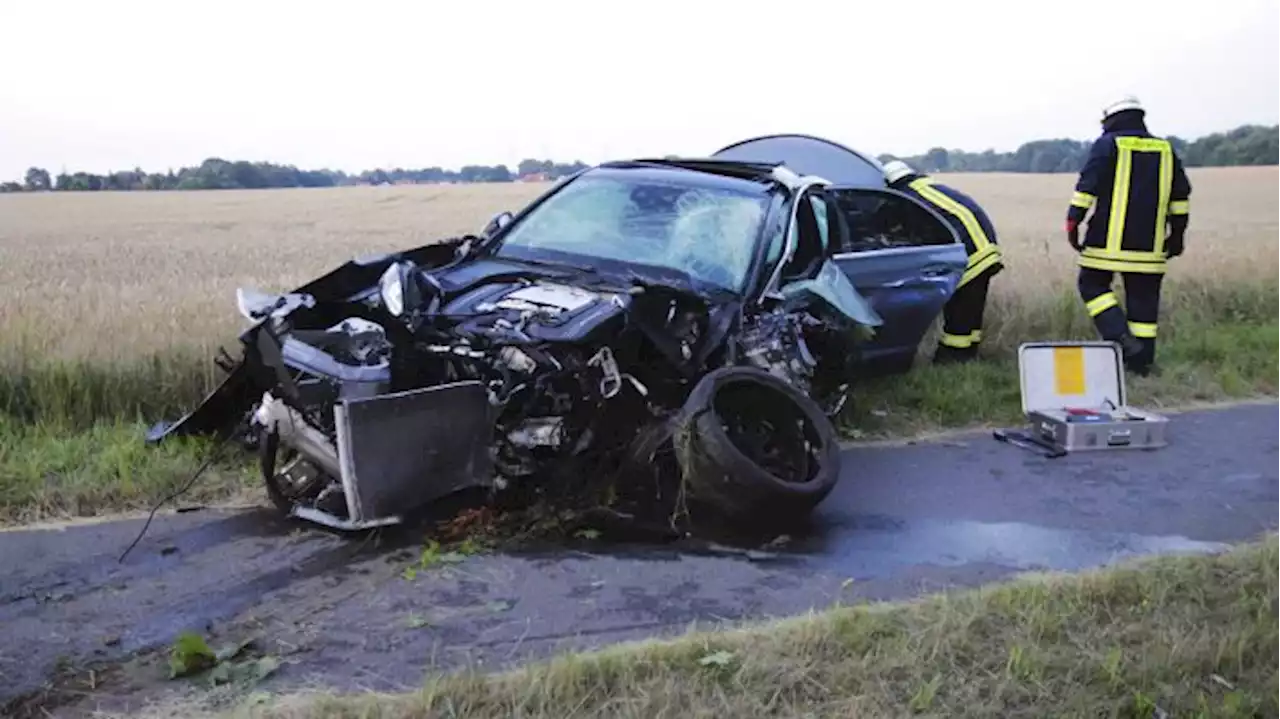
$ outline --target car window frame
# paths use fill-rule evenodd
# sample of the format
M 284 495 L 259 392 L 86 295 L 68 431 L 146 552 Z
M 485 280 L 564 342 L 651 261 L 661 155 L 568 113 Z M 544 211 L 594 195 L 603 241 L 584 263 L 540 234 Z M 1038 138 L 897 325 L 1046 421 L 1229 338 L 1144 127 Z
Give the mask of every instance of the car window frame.
M 787 218 L 783 234 L 785 243 L 782 257 L 770 267 L 762 267 L 766 278 L 764 283 L 750 300 L 758 305 L 763 304 L 771 299 L 781 299 L 780 277 L 783 269 L 792 258 L 798 245 L 799 235 L 796 223 L 801 202 L 813 191 L 821 194 L 831 189 L 830 182 L 818 177 L 806 177 L 803 182 L 787 193 Z M 762 249 L 762 259 L 768 248 L 766 244 Z M 829 246 L 825 257 L 831 258 Z
M 953 240 L 949 243 L 926 244 L 866 250 L 846 250 L 842 248 L 831 254 L 832 259 L 843 260 L 861 257 L 889 256 L 927 251 L 931 249 L 964 243 L 959 234 L 941 213 L 907 193 L 888 187 L 835 186 L 828 189 L 833 193 L 847 192 L 871 195 L 876 194 L 891 196 L 908 202 L 932 217 L 951 234 Z

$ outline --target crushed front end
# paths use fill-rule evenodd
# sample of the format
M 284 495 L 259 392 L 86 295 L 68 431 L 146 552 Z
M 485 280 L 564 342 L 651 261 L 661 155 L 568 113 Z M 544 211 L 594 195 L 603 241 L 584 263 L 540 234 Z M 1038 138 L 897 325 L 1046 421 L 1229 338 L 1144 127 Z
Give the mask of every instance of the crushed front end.
M 281 343 L 266 330 L 258 331 L 258 353 L 251 361 L 276 375 L 273 389 L 264 392 L 250 418 L 250 430 L 257 440 L 264 480 L 274 503 L 289 514 L 337 528 L 358 529 L 400 522 L 403 512 L 465 488 L 491 485 L 489 445 L 494 415 L 483 383 L 467 380 L 400 389 L 393 380 L 390 345 L 381 326 L 354 318 L 314 335 L 289 335 Z
M 536 277 L 496 264 L 453 285 L 447 271 L 439 277 L 403 257 L 382 264 L 378 281 L 353 291 L 359 282 L 328 283 L 277 296 L 241 291 L 240 313 L 255 323 L 239 337 L 243 356 L 226 364 L 228 375 L 200 406 L 173 425 L 158 425 L 149 436 L 154 443 L 181 434 L 237 435 L 257 451 L 270 500 L 284 513 L 335 528 L 351 530 L 400 523 L 407 513 L 465 489 L 500 490 L 509 482 L 539 474 L 559 460 L 589 453 L 614 426 L 602 421 L 607 405 L 637 407 L 648 390 L 637 378 L 622 372 L 614 355 L 632 299 L 631 294 L 587 289 Z

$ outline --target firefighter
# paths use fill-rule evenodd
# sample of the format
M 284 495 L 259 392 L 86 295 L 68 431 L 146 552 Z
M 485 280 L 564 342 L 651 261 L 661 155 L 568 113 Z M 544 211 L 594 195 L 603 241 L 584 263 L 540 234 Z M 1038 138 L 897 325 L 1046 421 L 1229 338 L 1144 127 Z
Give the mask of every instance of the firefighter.
M 1191 187 L 1181 161 L 1167 140 L 1150 135 L 1145 124 L 1145 110 L 1135 97 L 1125 97 L 1102 109 L 1102 135 L 1094 142 L 1077 181 L 1067 214 L 1066 228 L 1069 243 L 1079 254 L 1078 292 L 1101 338 L 1121 344 L 1126 368 L 1139 375 L 1151 374 L 1154 364 L 1161 287 L 1168 259 L 1183 254 Z M 1116 272 L 1122 277 L 1126 307 L 1122 307 L 1111 287 Z M 1089 210 L 1093 211 L 1081 240 L 1078 228 Z
M 882 167 L 885 178 L 890 187 L 918 198 L 938 211 L 940 215 L 954 227 L 965 246 L 969 258 L 955 293 L 943 309 L 943 329 L 934 357 L 934 363 L 965 362 L 976 358 L 982 337 L 983 321 L 990 280 L 1003 269 L 1002 257 L 993 225 L 984 210 L 969 196 L 914 170 L 901 160 L 891 160 Z

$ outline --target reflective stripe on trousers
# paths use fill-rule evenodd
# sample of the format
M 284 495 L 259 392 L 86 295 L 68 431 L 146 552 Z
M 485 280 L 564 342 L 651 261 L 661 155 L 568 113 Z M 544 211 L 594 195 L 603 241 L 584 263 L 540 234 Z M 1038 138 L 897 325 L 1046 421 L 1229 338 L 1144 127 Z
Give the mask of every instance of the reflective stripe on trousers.
M 1127 333 L 1140 340 L 1144 348 L 1141 356 L 1128 360 L 1140 365 L 1147 365 L 1154 361 L 1163 275 L 1146 273 L 1122 273 L 1121 278 L 1125 286 L 1126 307 L 1122 307 L 1111 288 L 1114 272 L 1083 267 L 1079 272 L 1078 290 L 1102 340 L 1119 341 Z

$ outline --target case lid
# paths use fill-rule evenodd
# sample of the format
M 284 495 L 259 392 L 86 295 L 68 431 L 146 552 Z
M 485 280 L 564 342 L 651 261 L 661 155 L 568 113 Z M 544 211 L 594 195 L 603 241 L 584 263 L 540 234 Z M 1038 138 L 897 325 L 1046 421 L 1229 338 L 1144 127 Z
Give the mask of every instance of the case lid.
M 1065 407 L 1079 407 L 1097 409 L 1125 407 L 1126 403 L 1123 362 L 1120 346 L 1115 342 L 1092 341 L 1088 342 L 1033 342 L 1021 344 L 1018 359 L 1021 387 L 1021 400 L 1024 413 L 1040 410 L 1059 410 Z

